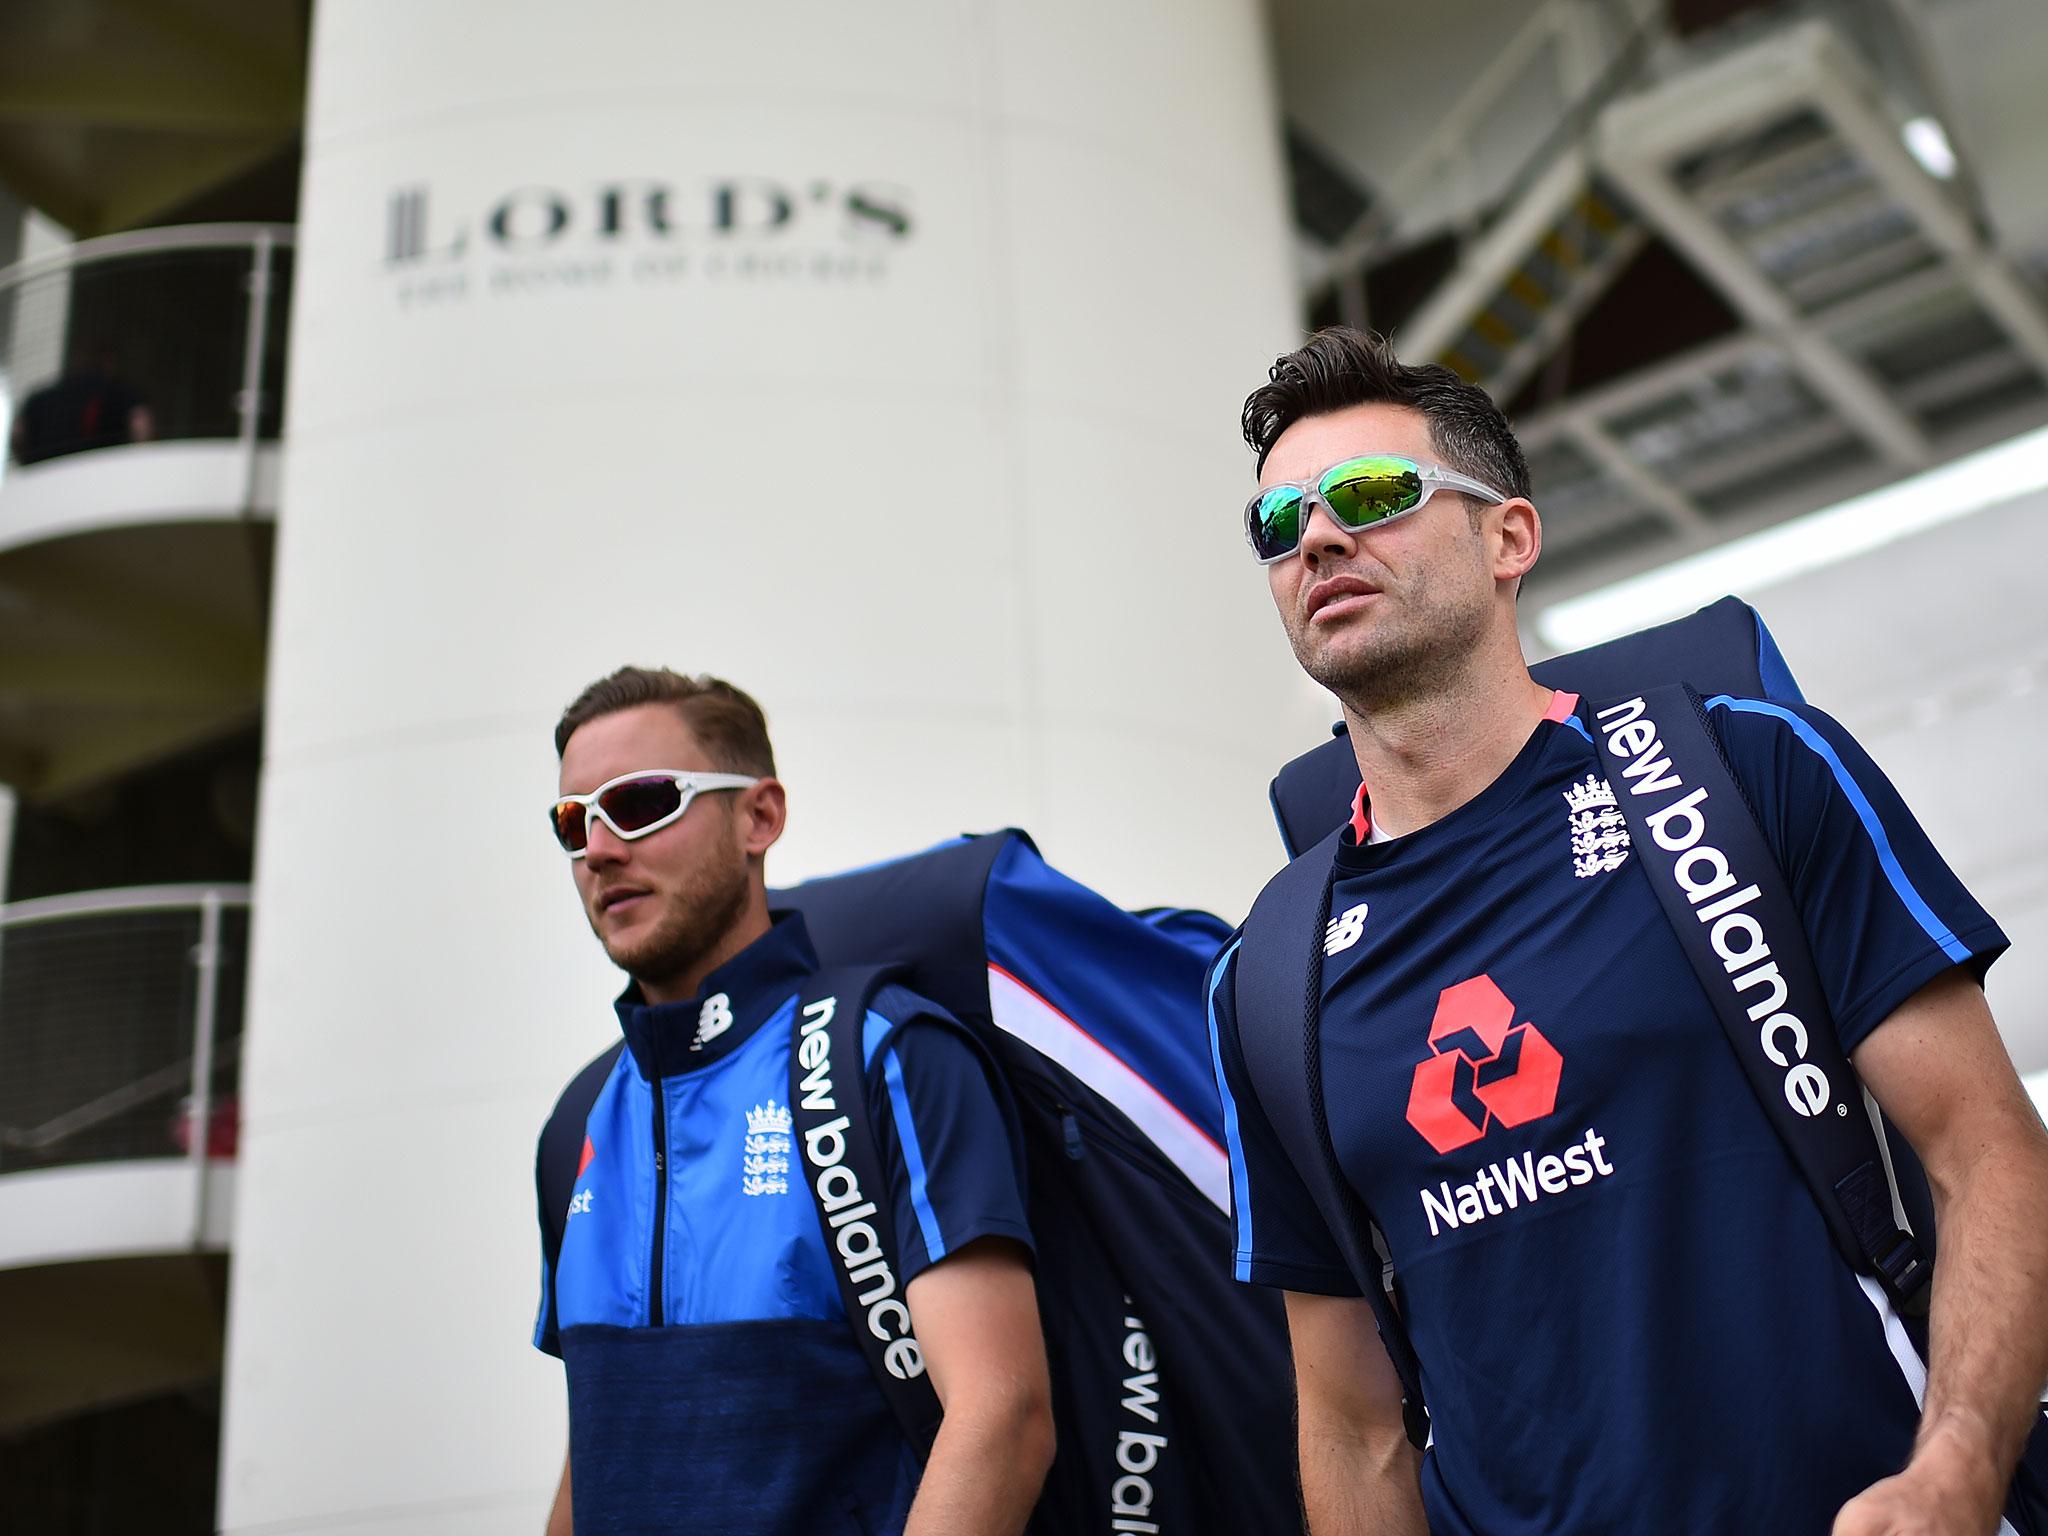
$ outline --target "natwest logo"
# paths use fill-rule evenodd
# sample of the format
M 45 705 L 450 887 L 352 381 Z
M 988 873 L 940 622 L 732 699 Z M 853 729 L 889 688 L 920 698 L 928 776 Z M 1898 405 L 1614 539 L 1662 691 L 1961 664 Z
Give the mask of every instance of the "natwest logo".
M 1428 1037 L 1433 1054 L 1415 1067 L 1406 1119 L 1440 1155 L 1477 1141 L 1497 1122 L 1512 1128 L 1546 1116 L 1555 1109 L 1563 1056 L 1531 1022 L 1515 1022 L 1515 1006 L 1490 977 L 1483 974 L 1442 990 Z

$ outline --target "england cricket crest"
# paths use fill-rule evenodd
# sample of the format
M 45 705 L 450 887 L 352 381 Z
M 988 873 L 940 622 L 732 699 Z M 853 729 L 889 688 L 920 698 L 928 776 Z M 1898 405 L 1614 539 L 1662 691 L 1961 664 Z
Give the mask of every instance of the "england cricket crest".
M 743 1157 L 743 1193 L 748 1196 L 780 1195 L 788 1192 L 788 1176 L 793 1148 L 792 1137 L 793 1121 L 790 1109 L 779 1105 L 772 1099 L 748 1112 Z
M 1573 785 L 1563 793 L 1568 806 L 1574 875 L 1581 879 L 1619 868 L 1628 858 L 1631 846 L 1630 835 L 1612 789 L 1605 780 L 1589 772 L 1584 781 Z

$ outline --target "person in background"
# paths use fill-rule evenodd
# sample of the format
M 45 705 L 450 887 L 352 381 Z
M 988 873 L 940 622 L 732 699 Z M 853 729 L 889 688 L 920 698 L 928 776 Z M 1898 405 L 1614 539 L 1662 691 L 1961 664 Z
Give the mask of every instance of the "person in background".
M 23 466 L 85 450 L 151 440 L 155 435 L 154 415 L 137 390 L 120 378 L 111 348 L 98 343 L 81 349 L 71 367 L 56 380 L 29 394 L 18 409 L 9 435 L 14 458 Z

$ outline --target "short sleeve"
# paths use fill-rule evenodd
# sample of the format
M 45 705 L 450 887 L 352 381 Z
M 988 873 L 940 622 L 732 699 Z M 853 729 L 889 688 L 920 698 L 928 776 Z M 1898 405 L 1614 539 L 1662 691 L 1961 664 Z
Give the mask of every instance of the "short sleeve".
M 1237 942 L 1224 951 L 1208 980 L 1208 1015 L 1212 1056 L 1221 1101 L 1229 1162 L 1234 1238 L 1232 1268 L 1237 1280 L 1302 1292 L 1347 1296 L 1362 1294 L 1312 1196 L 1268 1120 L 1246 1070 L 1234 1004 Z
M 1852 1051 L 1901 1004 L 1944 970 L 1963 964 L 1979 979 L 2009 941 L 1944 861 L 1886 777 L 1842 725 L 1816 708 L 1723 697 L 1708 702 L 1728 758 L 1788 879 L 1845 1052 Z
M 1000 1236 L 1034 1249 L 1025 1207 L 1022 1144 L 1014 1110 L 980 1049 L 963 1032 L 963 1027 L 935 1005 L 893 986 L 878 995 L 864 1025 L 870 1115 L 892 1190 L 902 1283 L 981 1237 Z

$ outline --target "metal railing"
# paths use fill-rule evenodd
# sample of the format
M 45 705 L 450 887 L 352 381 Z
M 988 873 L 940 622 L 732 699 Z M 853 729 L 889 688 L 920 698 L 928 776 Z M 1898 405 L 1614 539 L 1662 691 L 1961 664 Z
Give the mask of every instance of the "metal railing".
M 286 225 L 219 224 L 137 231 L 91 240 L 0 270 L 0 415 L 8 419 L 7 459 L 22 465 L 139 440 L 229 439 L 243 443 L 253 469 L 255 445 L 279 436 L 294 230 Z
M 249 887 L 193 885 L 89 892 L 0 905 L 0 1173 L 115 1160 L 182 1158 L 201 1169 L 207 1159 L 236 1153 L 238 1065 L 248 924 Z

